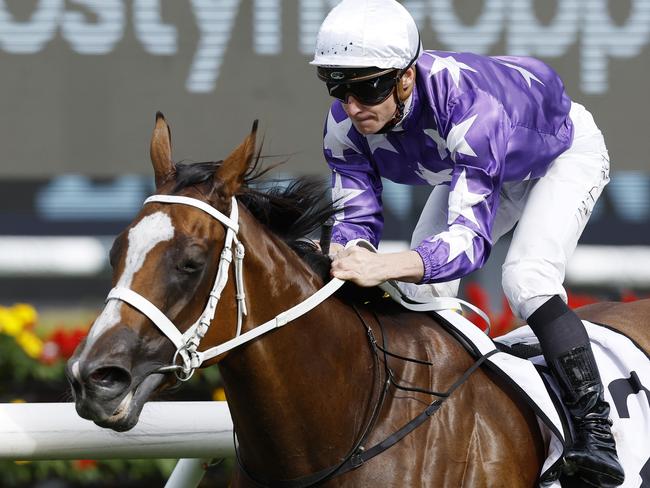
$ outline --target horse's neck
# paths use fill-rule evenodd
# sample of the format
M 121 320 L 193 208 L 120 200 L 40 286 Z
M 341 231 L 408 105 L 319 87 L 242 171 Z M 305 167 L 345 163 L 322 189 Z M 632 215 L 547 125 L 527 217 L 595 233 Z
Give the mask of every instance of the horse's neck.
M 282 328 L 230 353 L 220 364 L 244 467 L 263 481 L 277 481 L 301 477 L 336 465 L 349 453 L 369 422 L 384 378 L 369 346 L 367 333 L 353 309 L 336 298 L 331 298 L 307 314 Z M 434 486 L 460 486 L 467 481 L 464 468 L 457 479 L 449 480 L 445 466 L 449 460 L 465 460 L 471 466 L 483 466 L 484 446 L 496 439 L 506 439 L 503 445 L 509 445 L 514 434 L 524 447 L 530 439 L 539 439 L 539 434 L 534 417 L 521 414 L 517 405 L 482 371 L 478 371 L 446 404 L 441 420 L 427 426 L 426 437 L 430 443 L 435 438 L 435 449 L 402 451 L 403 462 L 394 465 L 424 465 L 423 455 L 435 458 L 427 461 L 437 474 Z M 245 225 L 242 239 L 247 245 L 247 260 L 245 266 L 249 311 L 247 327 L 262 323 L 306 298 L 322 284 L 296 255 L 262 228 Z M 435 367 L 425 368 L 412 362 L 389 360 L 397 379 L 408 384 L 445 392 L 473 362 L 469 354 L 427 316 L 395 313 L 389 309 L 381 318 L 384 330 L 376 337 L 391 349 L 409 357 L 431 360 Z M 369 446 L 384 439 L 421 412 L 432 399 L 429 395 L 412 393 L 408 395 L 389 395 L 367 441 Z M 519 464 L 532 466 L 533 475 L 538 472 L 535 453 L 542 451 L 523 448 Z M 405 478 L 388 483 L 414 485 Z M 371 481 L 357 486 L 373 486 L 377 478 L 370 474 Z M 484 399 L 498 398 L 504 407 L 495 409 L 496 401 Z M 504 429 L 503 418 L 510 420 Z
M 282 328 L 231 353 L 220 365 L 245 464 L 253 471 L 271 473 L 281 478 L 291 477 L 330 465 L 349 449 L 365 421 L 375 379 L 371 367 L 373 362 L 365 331 L 351 308 L 334 298 Z M 247 328 L 262 323 L 305 299 L 318 289 L 320 281 L 304 262 L 283 243 L 259 228 L 251 233 L 250 226 L 241 227 L 247 229 L 241 238 L 248 245 L 245 268 L 249 311 Z

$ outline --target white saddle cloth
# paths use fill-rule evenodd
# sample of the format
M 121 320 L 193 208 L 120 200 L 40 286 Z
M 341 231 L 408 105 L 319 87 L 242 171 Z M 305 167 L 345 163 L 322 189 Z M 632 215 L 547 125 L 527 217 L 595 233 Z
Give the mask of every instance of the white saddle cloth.
M 616 440 L 618 456 L 624 468 L 626 477 L 622 487 L 629 488 L 650 487 L 650 357 L 625 336 L 608 328 L 584 321 L 585 326 L 590 337 L 595 357 L 605 388 L 605 397 L 611 408 L 610 415 L 613 421 L 612 430 Z M 515 344 L 539 344 L 530 327 L 526 326 L 517 329 L 495 341 L 511 346 Z M 536 356 L 530 360 L 537 365 L 546 366 L 543 356 Z M 550 458 L 559 456 L 551 450 L 556 446 L 550 444 L 548 454 Z M 550 486 L 559 487 L 559 482 L 539 485 L 546 487 Z M 564 429 L 571 428 L 564 419 Z M 564 412 L 559 412 L 560 416 L 564 416 Z M 565 437 L 569 436 L 569 432 L 565 432 Z M 522 387 L 531 388 L 527 384 Z M 552 385 L 556 392 L 557 387 Z

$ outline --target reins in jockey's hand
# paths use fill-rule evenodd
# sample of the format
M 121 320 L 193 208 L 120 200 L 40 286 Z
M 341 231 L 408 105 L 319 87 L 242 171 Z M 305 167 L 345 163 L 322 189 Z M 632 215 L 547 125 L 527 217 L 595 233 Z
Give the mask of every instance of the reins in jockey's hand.
M 334 278 L 322 288 L 306 299 L 267 322 L 241 334 L 243 318 L 247 313 L 243 280 L 243 270 L 244 246 L 237 237 L 239 228 L 237 199 L 233 196 L 230 215 L 226 215 L 203 201 L 190 197 L 167 195 L 155 195 L 148 198 L 145 203 L 183 204 L 195 207 L 207 213 L 220 222 L 227 230 L 214 284 L 208 298 L 206 307 L 195 323 L 182 333 L 164 313 L 143 296 L 129 288 L 115 287 L 109 293 L 107 300 L 120 300 L 131 305 L 146 316 L 170 339 L 177 349 L 174 355 L 173 364 L 156 369 L 149 374 L 174 372 L 179 381 L 187 381 L 204 362 L 272 330 L 280 327 L 310 311 L 332 295 L 343 285 L 344 281 Z M 437 392 L 421 389 L 415 389 L 399 384 L 387 361 L 387 355 L 431 366 L 427 362 L 403 357 L 389 352 L 385 344 L 379 346 L 370 327 L 365 321 L 355 306 L 356 312 L 366 329 L 377 368 L 379 361 L 379 351 L 383 351 L 386 379 L 369 421 L 359 436 L 352 450 L 336 465 L 309 476 L 294 480 L 273 482 L 273 486 L 292 488 L 312 486 L 361 466 L 364 462 L 389 448 L 422 424 L 439 409 L 442 404 L 496 349 L 481 357 L 445 392 Z M 419 415 L 383 441 L 366 450 L 362 445 L 372 429 L 377 419 L 390 383 L 399 389 L 422 392 L 439 397 Z M 198 351 L 198 346 L 214 320 L 217 305 L 228 280 L 229 268 L 233 258 L 232 247 L 235 243 L 235 270 L 237 313 L 237 330 L 234 338 L 205 351 Z M 324 232 L 325 244 L 329 247 L 331 228 Z M 382 340 L 386 339 L 382 327 Z M 358 244 L 351 241 L 348 246 Z M 183 364 L 176 364 L 180 358 Z M 435 307 L 430 304 L 430 311 Z
M 169 338 L 176 348 L 172 364 L 155 369 L 150 374 L 158 373 L 163 374 L 173 372 L 179 381 L 187 381 L 203 363 L 275 329 L 283 326 L 310 311 L 335 293 L 346 282 L 334 277 L 324 286 L 306 299 L 268 321 L 241 334 L 243 317 L 247 315 L 246 299 L 243 278 L 243 261 L 245 253 L 244 245 L 239 240 L 237 236 L 239 230 L 237 198 L 232 197 L 230 216 L 226 215 L 204 201 L 192 197 L 169 195 L 153 195 L 145 200 L 144 204 L 154 203 L 189 205 L 209 214 L 226 228 L 226 233 L 215 280 L 204 310 L 196 321 L 182 334 L 179 329 L 164 313 L 139 293 L 124 287 L 115 287 L 109 293 L 106 301 L 114 299 L 124 301 L 138 310 L 146 316 Z M 235 337 L 223 343 L 203 351 L 198 350 L 199 345 L 214 320 L 217 306 L 228 280 L 230 264 L 233 260 L 232 244 L 235 244 L 235 270 L 237 313 L 237 327 Z M 405 307 L 411 310 L 424 311 L 451 309 L 465 305 L 477 312 L 476 307 L 456 298 L 438 297 L 435 303 L 417 304 L 409 304 L 394 295 L 395 291 L 388 281 L 380 286 Z M 375 249 L 369 242 L 358 239 L 347 243 L 346 247 L 358 245 Z M 485 319 L 489 327 L 489 320 L 482 312 L 478 311 Z

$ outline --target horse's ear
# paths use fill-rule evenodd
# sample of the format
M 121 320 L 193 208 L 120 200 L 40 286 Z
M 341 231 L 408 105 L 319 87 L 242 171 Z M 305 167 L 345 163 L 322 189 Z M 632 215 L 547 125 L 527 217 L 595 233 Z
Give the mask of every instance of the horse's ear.
M 253 124 L 251 132 L 241 144 L 224 160 L 215 173 L 215 179 L 216 189 L 218 188 L 220 196 L 229 199 L 238 191 L 244 180 L 244 176 L 249 168 L 254 155 L 256 140 L 256 134 L 259 121 L 255 120 Z
M 156 114 L 156 120 L 150 146 L 150 155 L 154 171 L 156 188 L 159 188 L 169 177 L 174 171 L 174 167 L 171 156 L 171 132 L 163 114 L 159 110 Z

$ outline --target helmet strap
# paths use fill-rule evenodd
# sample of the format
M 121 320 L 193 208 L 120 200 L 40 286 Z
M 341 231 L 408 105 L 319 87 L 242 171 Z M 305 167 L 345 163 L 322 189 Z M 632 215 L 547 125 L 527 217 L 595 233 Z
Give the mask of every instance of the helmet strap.
M 385 124 L 376 134 L 383 134 L 388 132 L 394 128 L 402 119 L 404 114 L 404 109 L 405 105 L 398 95 L 397 85 L 393 91 L 393 95 L 396 103 L 396 109 L 390 121 Z M 399 83 L 399 80 L 396 82 Z
M 393 91 L 393 96 L 395 97 L 396 109 L 391 120 L 375 134 L 383 134 L 388 132 L 394 128 L 397 124 L 401 122 L 404 116 L 405 102 L 411 94 L 415 85 L 415 79 L 408 89 L 403 88 L 401 81 L 403 75 L 417 60 L 420 54 L 421 45 L 419 31 L 418 34 L 418 47 L 414 56 L 405 68 L 403 68 L 400 75 L 396 79 L 395 87 Z
M 393 94 L 396 104 L 396 109 L 391 120 L 380 129 L 376 134 L 383 134 L 388 132 L 394 128 L 397 124 L 401 122 L 405 114 L 405 103 L 411 94 L 414 88 L 414 83 L 412 83 L 410 87 L 406 89 L 401 85 L 401 76 L 396 79 L 396 83 Z

